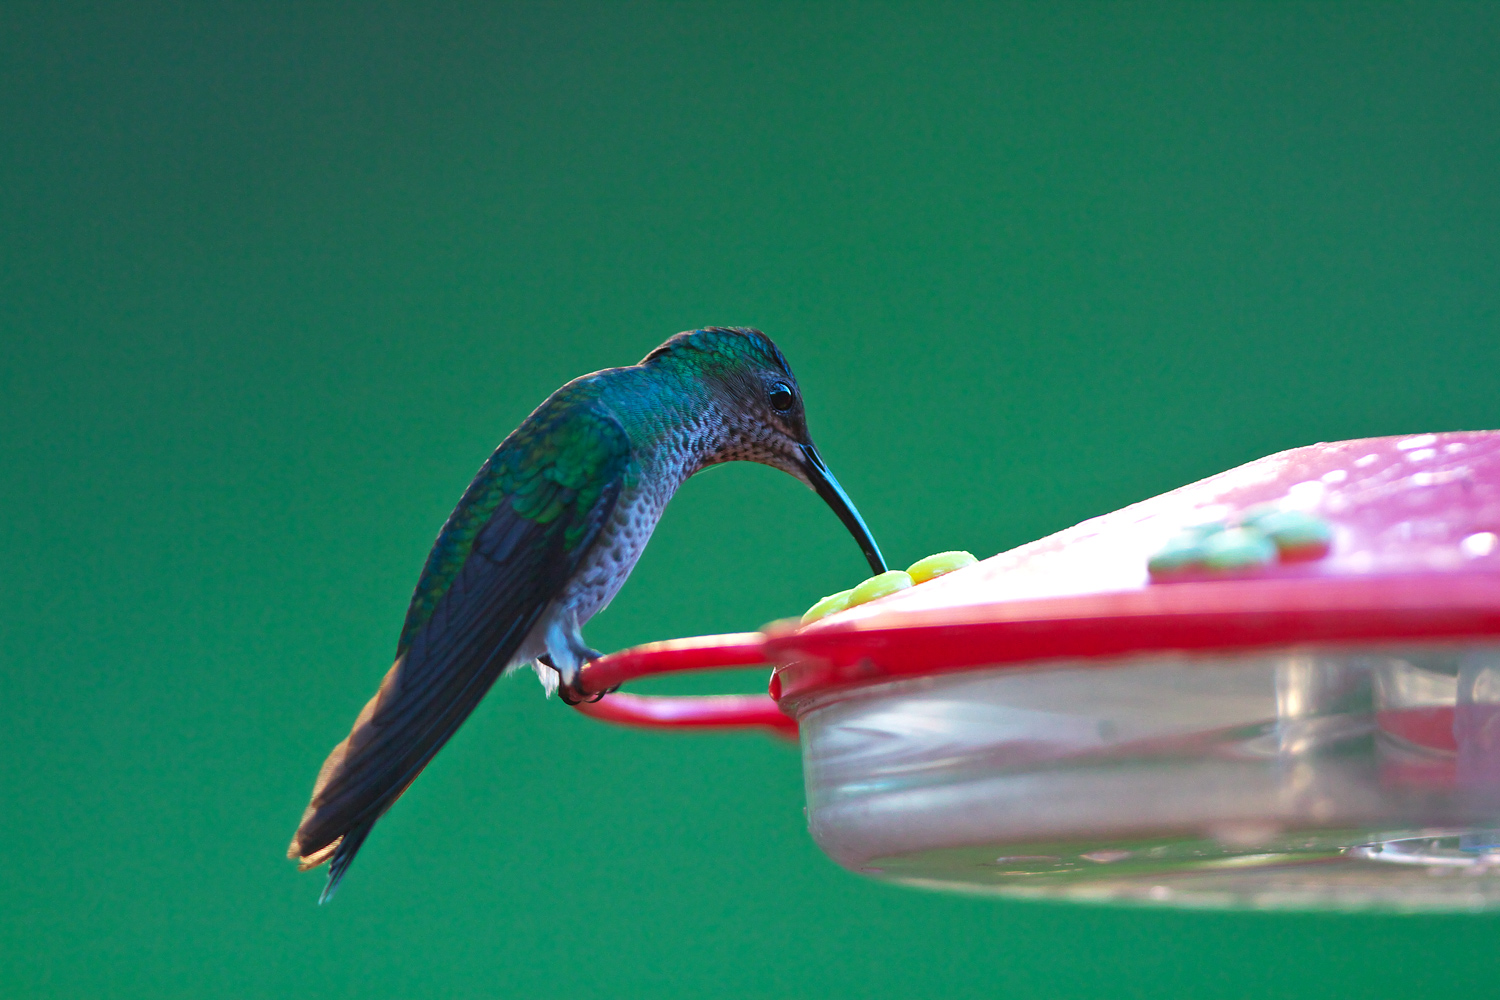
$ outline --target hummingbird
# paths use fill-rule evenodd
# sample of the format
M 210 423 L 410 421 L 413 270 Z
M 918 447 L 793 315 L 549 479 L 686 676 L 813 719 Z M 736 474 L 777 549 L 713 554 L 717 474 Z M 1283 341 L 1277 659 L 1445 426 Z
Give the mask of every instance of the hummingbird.
M 609 604 L 634 568 L 673 493 L 695 472 L 728 461 L 754 461 L 785 471 L 817 491 L 859 543 L 873 573 L 886 572 L 885 560 L 865 523 L 818 453 L 808 433 L 801 391 L 785 357 L 769 337 L 752 328 L 709 327 L 674 335 L 637 364 L 585 374 L 560 387 L 507 436 L 480 469 L 443 526 L 424 565 L 399 634 L 394 663 L 344 739 L 327 756 L 287 854 L 305 871 L 331 863 L 320 903 L 331 899 L 372 828 L 467 718 L 500 675 L 531 664 L 546 690 L 572 705 L 604 696 L 581 684 L 581 667 L 601 655 L 585 643 L 580 628 Z

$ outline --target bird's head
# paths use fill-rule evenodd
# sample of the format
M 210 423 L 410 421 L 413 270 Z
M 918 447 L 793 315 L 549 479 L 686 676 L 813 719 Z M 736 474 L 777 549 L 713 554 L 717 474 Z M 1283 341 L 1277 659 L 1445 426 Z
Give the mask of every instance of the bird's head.
M 801 390 L 783 354 L 768 337 L 756 329 L 710 327 L 676 335 L 644 358 L 642 365 L 661 364 L 677 369 L 703 386 L 711 396 L 715 413 L 722 422 L 702 456 L 700 468 L 730 461 L 754 461 L 784 470 L 815 490 L 835 512 L 860 545 L 874 574 L 886 571 L 884 558 L 858 512 L 818 453 L 808 432 Z

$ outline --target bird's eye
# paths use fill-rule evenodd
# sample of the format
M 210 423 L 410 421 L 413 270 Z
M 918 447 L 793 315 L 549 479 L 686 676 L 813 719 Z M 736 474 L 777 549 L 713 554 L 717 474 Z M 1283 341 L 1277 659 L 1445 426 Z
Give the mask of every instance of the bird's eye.
M 792 406 L 794 398 L 791 388 L 783 382 L 776 382 L 769 388 L 768 397 L 771 407 L 778 412 L 787 412 Z

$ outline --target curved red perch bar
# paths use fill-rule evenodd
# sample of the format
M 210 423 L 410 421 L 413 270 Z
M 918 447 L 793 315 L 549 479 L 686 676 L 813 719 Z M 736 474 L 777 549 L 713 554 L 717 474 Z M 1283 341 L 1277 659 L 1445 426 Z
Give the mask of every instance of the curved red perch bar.
M 783 713 L 768 695 L 738 695 L 687 697 L 642 696 L 615 692 L 596 703 L 585 703 L 577 706 L 578 712 L 600 721 L 649 728 L 731 728 L 764 727 L 795 738 L 798 728 L 796 721 Z
M 670 697 L 613 693 L 596 702 L 577 705 L 577 711 L 599 721 L 653 728 L 768 728 L 782 735 L 796 737 L 797 722 L 783 713 L 769 695 L 741 695 Z M 687 638 L 646 644 L 612 653 L 584 666 L 582 676 L 585 688 L 591 690 L 605 690 L 641 677 L 668 673 L 765 665 L 764 634 L 755 632 Z

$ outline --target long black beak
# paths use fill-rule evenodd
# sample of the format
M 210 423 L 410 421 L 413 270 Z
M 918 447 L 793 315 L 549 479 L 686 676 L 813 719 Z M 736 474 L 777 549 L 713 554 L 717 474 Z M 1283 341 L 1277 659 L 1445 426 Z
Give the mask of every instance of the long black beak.
M 878 546 L 857 510 L 811 443 L 799 444 L 803 454 L 803 469 L 816 491 L 837 515 L 859 544 L 874 574 L 887 572 L 887 566 Z

